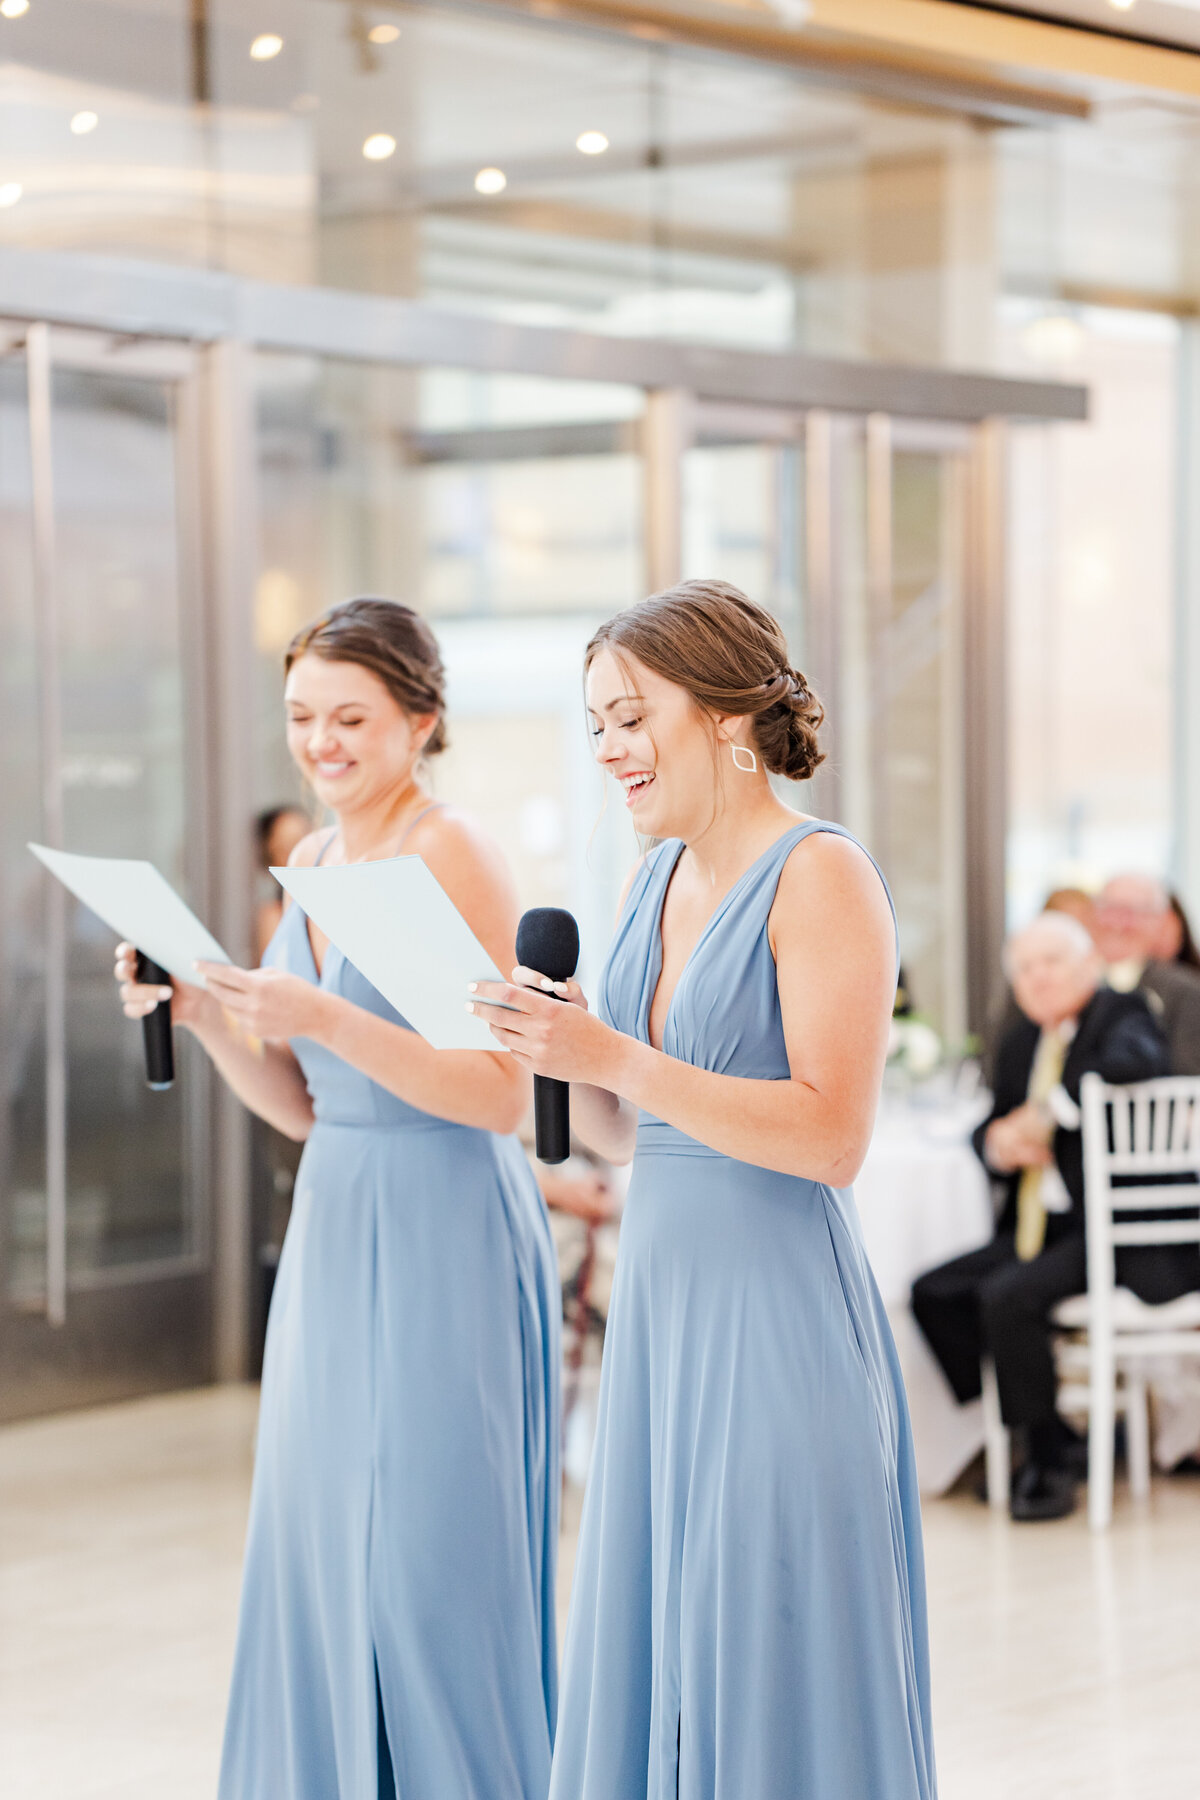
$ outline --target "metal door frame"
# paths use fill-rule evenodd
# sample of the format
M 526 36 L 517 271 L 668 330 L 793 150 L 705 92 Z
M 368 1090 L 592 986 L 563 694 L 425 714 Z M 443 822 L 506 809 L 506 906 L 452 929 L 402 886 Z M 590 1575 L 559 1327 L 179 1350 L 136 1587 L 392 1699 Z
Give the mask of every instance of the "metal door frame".
M 185 1101 L 183 1146 L 193 1207 L 188 1248 L 178 1257 L 114 1265 L 70 1275 L 67 1266 L 67 898 L 60 884 L 46 877 L 45 939 L 46 1107 L 46 1280 L 43 1312 L 2 1301 L 4 1335 L 34 1389 L 58 1404 L 130 1390 L 129 1372 L 109 1372 L 103 1350 L 110 1349 L 118 1366 L 142 1363 L 153 1387 L 177 1374 L 177 1357 L 156 1371 L 152 1350 L 164 1345 L 164 1323 L 177 1321 L 166 1339 L 169 1350 L 181 1348 L 178 1320 L 190 1317 L 205 1368 L 209 1361 L 210 1280 L 213 1262 L 213 1203 L 214 1077 L 206 1061 L 191 1072 Z M 191 886 L 208 901 L 211 824 L 199 800 L 209 789 L 209 691 L 213 680 L 204 626 L 202 356 L 192 347 L 32 322 L 22 327 L 0 318 L 0 338 L 8 352 L 24 348 L 30 453 L 33 592 L 37 637 L 42 837 L 53 846 L 64 848 L 60 631 L 53 441 L 53 371 L 64 368 L 151 382 L 167 388 L 174 458 L 176 550 L 184 711 L 185 858 Z M 17 1381 L 6 1417 L 28 1411 Z M 141 1289 L 140 1304 L 131 1304 L 130 1289 Z

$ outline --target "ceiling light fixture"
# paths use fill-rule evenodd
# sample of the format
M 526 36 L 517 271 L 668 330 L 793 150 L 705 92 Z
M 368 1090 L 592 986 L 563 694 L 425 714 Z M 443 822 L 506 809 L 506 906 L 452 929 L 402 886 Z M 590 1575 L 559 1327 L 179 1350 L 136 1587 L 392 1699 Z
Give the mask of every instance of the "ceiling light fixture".
M 485 167 L 478 172 L 474 180 L 474 186 L 477 192 L 484 195 L 497 195 L 507 187 L 507 178 L 503 171 L 495 167 Z
M 367 34 L 370 42 L 377 45 L 385 45 L 395 42 L 400 35 L 400 28 L 394 24 L 382 23 L 372 27 Z
M 584 155 L 593 156 L 603 154 L 609 147 L 609 141 L 606 135 L 598 130 L 586 130 L 580 134 L 576 141 L 576 148 Z
M 1020 335 L 1023 348 L 1037 361 L 1066 363 L 1078 356 L 1086 343 L 1086 331 L 1080 319 L 1073 313 L 1064 309 L 1054 309 L 1042 313 L 1025 325 Z
M 73 134 L 79 136 L 86 135 L 95 129 L 99 122 L 98 116 L 94 111 L 84 110 L 75 114 L 70 121 L 70 129 Z
M 1130 11 L 1136 3 L 1136 0 L 1109 0 L 1109 4 L 1114 10 L 1123 11 Z
M 22 186 L 19 182 L 11 181 L 0 184 L 0 208 L 7 208 L 13 206 L 21 199 L 23 192 Z
M 30 0 L 0 0 L 0 12 L 5 18 L 14 19 L 24 15 L 29 9 Z
M 266 61 L 274 58 L 282 51 L 284 44 L 282 37 L 273 33 L 263 33 L 254 39 L 249 50 L 250 57 L 257 61 Z
M 388 133 L 377 133 L 369 136 L 363 143 L 362 152 L 364 158 L 374 161 L 385 160 L 393 155 L 397 147 L 395 138 Z

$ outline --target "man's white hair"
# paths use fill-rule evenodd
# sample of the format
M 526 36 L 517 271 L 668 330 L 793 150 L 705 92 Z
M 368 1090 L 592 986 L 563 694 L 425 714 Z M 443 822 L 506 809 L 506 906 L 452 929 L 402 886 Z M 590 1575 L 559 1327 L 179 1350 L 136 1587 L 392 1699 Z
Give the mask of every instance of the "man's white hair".
M 1081 921 L 1066 913 L 1052 911 L 1040 914 L 1027 925 L 1012 933 L 1006 941 L 1003 954 L 1004 973 L 1011 981 L 1013 957 L 1018 945 L 1036 935 L 1057 937 L 1063 945 L 1074 951 L 1081 960 L 1097 955 L 1093 939 Z
M 1125 884 L 1139 889 L 1149 904 L 1147 909 L 1162 913 L 1170 907 L 1170 895 L 1165 883 L 1157 876 L 1141 870 L 1122 870 L 1109 877 L 1097 898 L 1103 903 L 1104 897 L 1114 886 Z

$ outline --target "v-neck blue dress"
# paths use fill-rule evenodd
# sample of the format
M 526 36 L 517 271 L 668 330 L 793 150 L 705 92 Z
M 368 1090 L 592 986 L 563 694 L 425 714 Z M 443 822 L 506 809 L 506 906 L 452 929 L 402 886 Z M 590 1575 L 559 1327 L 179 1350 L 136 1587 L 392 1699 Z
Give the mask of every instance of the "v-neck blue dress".
M 304 1148 L 270 1316 L 240 1618 L 219 1792 L 227 1800 L 546 1800 L 556 1703 L 555 1578 L 559 1483 L 560 1295 L 548 1215 L 518 1141 L 445 1122 L 415 1109 L 312 1041 L 292 1042 L 314 1101 L 315 1124 Z M 406 1022 L 331 945 L 318 978 L 303 913 L 289 906 L 264 958 L 402 1027 Z
M 621 1236 L 604 1353 L 596 1441 L 583 1516 L 564 1660 L 551 1800 L 931 1800 L 935 1790 L 919 1501 L 905 1397 L 884 1309 L 867 1263 L 851 1193 L 732 1159 L 643 1112 Z M 815 821 L 789 830 L 742 876 L 718 908 L 682 972 L 665 1022 L 664 1049 L 674 1057 L 731 1076 L 780 1081 L 790 1076 L 767 922 L 785 860 L 811 832 L 838 829 Z M 682 844 L 667 841 L 651 853 L 634 881 L 599 988 L 600 1014 L 619 1030 L 648 1042 L 648 1015 L 661 970 L 660 912 Z

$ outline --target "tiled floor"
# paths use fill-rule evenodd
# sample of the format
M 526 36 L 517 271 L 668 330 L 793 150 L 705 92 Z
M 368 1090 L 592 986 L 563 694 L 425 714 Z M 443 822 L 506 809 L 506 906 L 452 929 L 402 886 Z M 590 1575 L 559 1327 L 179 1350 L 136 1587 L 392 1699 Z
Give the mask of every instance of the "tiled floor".
M 15 1427 L 0 1432 L 0 1793 L 8 1800 L 211 1800 L 233 1630 L 256 1398 L 251 1389 L 223 1389 L 164 1398 Z M 1200 1480 L 1157 1481 L 1149 1508 L 1136 1512 L 1122 1495 L 1112 1533 L 1094 1539 L 1080 1516 L 1059 1525 L 1014 1528 L 967 1497 L 929 1504 L 926 1524 L 941 1800 L 1196 1800 L 1200 1777 Z M 569 1504 L 559 1596 L 565 1605 L 577 1502 Z

